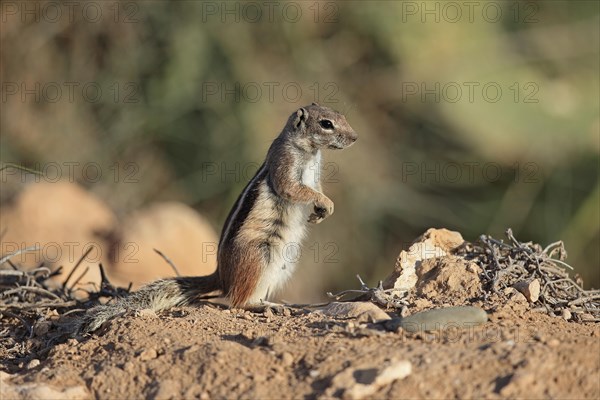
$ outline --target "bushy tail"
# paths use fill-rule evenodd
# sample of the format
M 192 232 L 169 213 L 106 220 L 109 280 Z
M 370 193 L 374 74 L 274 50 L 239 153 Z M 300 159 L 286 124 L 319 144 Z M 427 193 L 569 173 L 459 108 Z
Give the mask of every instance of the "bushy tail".
M 150 309 L 156 311 L 168 309 L 172 307 L 192 304 L 202 296 L 221 289 L 218 277 L 216 273 L 211 275 L 195 277 L 179 277 L 157 280 L 124 297 L 110 304 L 97 306 L 88 310 L 76 323 L 75 333 L 88 333 L 96 330 L 109 320 L 130 310 Z

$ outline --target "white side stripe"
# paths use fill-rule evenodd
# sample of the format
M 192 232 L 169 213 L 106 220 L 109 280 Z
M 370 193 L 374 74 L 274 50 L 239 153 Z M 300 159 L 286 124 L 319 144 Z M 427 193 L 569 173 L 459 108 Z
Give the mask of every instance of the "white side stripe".
M 255 175 L 239 197 L 239 201 L 236 208 L 231 212 L 231 218 L 229 218 L 229 223 L 223 227 L 223 232 L 222 239 L 218 247 L 219 247 L 218 251 L 220 252 L 221 247 L 223 243 L 227 240 L 231 226 L 237 218 L 239 211 L 246 200 L 247 192 L 252 188 L 253 188 L 258 178 L 266 168 L 266 164 L 264 164 Z

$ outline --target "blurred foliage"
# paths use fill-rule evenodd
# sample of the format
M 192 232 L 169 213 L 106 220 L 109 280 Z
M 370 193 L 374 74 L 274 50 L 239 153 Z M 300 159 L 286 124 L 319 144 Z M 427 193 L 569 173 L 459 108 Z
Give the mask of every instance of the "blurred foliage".
M 150 1 L 146 2 L 91 2 L 95 7 L 76 2 L 71 16 L 65 2 L 59 19 L 45 2 L 2 2 L 2 70 L 1 161 L 44 167 L 47 163 L 94 162 L 102 167 L 102 177 L 92 182 L 76 167 L 77 179 L 107 201 L 121 214 L 153 201 L 176 198 L 193 206 L 219 229 L 238 193 L 260 164 L 269 145 L 295 108 L 316 101 L 344 111 L 361 137 L 348 151 L 326 153 L 325 191 L 336 203 L 336 215 L 312 230 L 303 251 L 298 285 L 293 285 L 287 299 L 315 299 L 325 291 L 356 286 L 355 273 L 374 283 L 391 269 L 400 250 L 431 226 L 459 230 L 468 241 L 484 233 L 499 236 L 510 226 L 517 237 L 546 244 L 563 238 L 572 263 L 590 286 L 600 287 L 599 154 L 600 149 L 599 60 L 599 2 L 583 1 L 487 2 L 456 2 L 461 12 L 444 2 L 302 2 L 276 3 L 272 10 L 263 3 L 180 1 Z M 3 182 L 2 201 L 9 200 L 21 183 Z M 40 84 L 41 99 L 24 93 L 23 86 L 30 90 Z M 57 101 L 53 100 L 53 83 L 63 90 Z M 102 96 L 95 96 L 94 87 L 101 87 Z M 34 14 L 24 13 L 25 3 Z M 69 99 L 69 85 L 75 89 Z

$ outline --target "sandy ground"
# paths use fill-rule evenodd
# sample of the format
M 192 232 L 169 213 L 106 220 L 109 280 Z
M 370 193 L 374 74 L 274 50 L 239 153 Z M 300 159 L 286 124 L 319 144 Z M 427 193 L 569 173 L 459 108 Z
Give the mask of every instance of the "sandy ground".
M 388 399 L 411 398 L 444 399 L 457 398 L 600 399 L 600 326 L 591 312 L 597 312 L 597 303 L 561 300 L 547 292 L 517 290 L 513 284 L 488 289 L 493 269 L 483 270 L 471 257 L 448 254 L 463 242 L 459 234 L 444 230 L 430 230 L 406 252 L 401 252 L 396 267 L 384 285 L 411 287 L 408 297 L 400 298 L 404 305 L 381 300 L 386 291 L 364 302 L 340 303 L 326 311 L 303 308 L 258 312 L 231 309 L 213 302 L 156 313 L 150 310 L 131 311 L 109 322 L 91 335 L 78 336 L 66 329 L 68 320 L 78 314 L 44 307 L 38 299 L 12 302 L 9 295 L 0 313 L 0 399 L 276 399 L 307 398 Z M 478 306 L 479 321 L 488 321 L 477 326 L 453 314 L 451 322 L 441 323 L 432 331 L 409 332 L 406 324 L 399 327 L 399 316 L 411 318 L 423 310 L 448 310 L 448 306 Z M 551 264 L 531 266 L 541 280 Z M 519 260 L 510 258 L 508 268 L 494 272 L 514 271 Z M 524 253 L 518 247 L 516 255 L 525 254 L 525 260 L 535 259 L 533 253 Z M 552 282 L 556 294 L 562 277 Z M 375 304 L 395 305 L 389 309 Z M 585 305 L 588 312 L 577 311 Z
M 208 304 L 197 308 L 184 308 L 158 314 L 126 315 L 111 322 L 98 334 L 81 340 L 71 339 L 50 349 L 47 358 L 38 363 L 35 352 L 25 359 L 3 364 L 3 368 L 15 375 L 3 375 L 3 398 L 89 398 L 110 399 L 157 398 L 295 398 L 354 397 L 343 394 L 357 382 L 335 379 L 347 370 L 376 371 L 393 361 L 406 360 L 413 366 L 410 375 L 379 387 L 369 398 L 600 398 L 600 327 L 596 324 L 574 323 L 509 305 L 489 314 L 490 321 L 482 326 L 463 329 L 450 328 L 433 333 L 407 333 L 403 330 L 389 331 L 381 324 L 329 317 L 321 314 L 296 312 L 289 316 L 226 309 Z

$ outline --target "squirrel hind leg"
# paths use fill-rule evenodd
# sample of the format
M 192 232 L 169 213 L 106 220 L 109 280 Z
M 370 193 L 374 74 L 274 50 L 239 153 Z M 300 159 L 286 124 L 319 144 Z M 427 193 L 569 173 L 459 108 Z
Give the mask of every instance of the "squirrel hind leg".
M 235 273 L 229 274 L 229 279 L 225 286 L 225 295 L 229 301 L 230 305 L 234 308 L 244 308 L 251 300 L 256 293 L 260 284 L 261 276 L 266 262 L 263 254 L 255 251 L 245 251 L 237 253 L 237 257 L 227 260 L 230 264 L 235 266 L 240 269 L 239 273 Z M 224 263 L 224 270 L 228 265 Z M 239 267 L 243 265 L 243 269 Z

